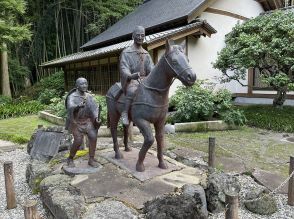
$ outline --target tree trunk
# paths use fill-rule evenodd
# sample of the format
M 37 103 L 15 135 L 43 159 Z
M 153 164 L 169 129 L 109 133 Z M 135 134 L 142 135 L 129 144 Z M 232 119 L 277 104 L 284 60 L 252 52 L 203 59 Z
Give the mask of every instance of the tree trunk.
M 286 97 L 287 87 L 282 87 L 284 88 L 280 88 L 277 90 L 277 94 L 273 101 L 273 106 L 276 107 L 282 107 L 286 99 Z
M 1 73 L 1 94 L 4 96 L 12 97 L 11 96 L 10 84 L 9 79 L 8 64 L 7 51 L 7 47 L 6 43 L 3 43 L 3 50 L 1 52 Z

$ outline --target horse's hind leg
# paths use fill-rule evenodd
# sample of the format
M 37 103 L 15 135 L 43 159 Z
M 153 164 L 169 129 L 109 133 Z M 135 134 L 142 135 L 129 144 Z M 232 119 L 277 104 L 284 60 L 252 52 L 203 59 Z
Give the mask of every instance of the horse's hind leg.
M 127 152 L 131 151 L 131 149 L 128 145 L 128 141 L 129 131 L 129 127 L 131 126 L 127 125 L 129 126 L 123 126 L 124 136 L 124 141 L 125 151 Z
M 143 162 L 145 158 L 147 152 L 154 142 L 154 138 L 152 133 L 152 129 L 151 128 L 150 123 L 145 120 L 141 119 L 134 121 L 140 130 L 143 135 L 144 139 L 144 142 L 142 147 L 140 150 L 138 160 L 136 166 L 136 170 L 139 172 L 143 172 L 145 169 Z
M 159 163 L 158 167 L 162 169 L 167 169 L 168 167 L 166 163 L 165 164 L 163 156 L 164 142 L 164 121 L 161 121 L 154 124 L 155 130 L 155 136 L 157 144 L 157 155 L 159 162 Z

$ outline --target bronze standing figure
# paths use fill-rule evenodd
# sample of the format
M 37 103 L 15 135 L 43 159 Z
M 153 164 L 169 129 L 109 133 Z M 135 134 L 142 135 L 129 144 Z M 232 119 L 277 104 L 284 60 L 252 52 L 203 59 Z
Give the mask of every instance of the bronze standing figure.
M 154 142 L 154 139 L 150 123 L 154 123 L 155 133 L 155 137 L 157 144 L 157 155 L 159 162 L 159 167 L 163 169 L 168 168 L 163 158 L 164 138 L 164 128 L 166 116 L 168 109 L 168 97 L 169 89 L 174 79 L 175 78 L 179 79 L 184 85 L 189 86 L 193 85 L 196 80 L 196 75 L 190 66 L 183 47 L 178 45 L 170 45 L 170 41 L 166 41 L 166 51 L 157 64 L 152 70 L 148 76 L 139 84 L 134 96 L 129 115 L 131 120 L 137 125 L 144 137 L 144 141 L 141 149 L 140 150 L 136 166 L 136 170 L 140 172 L 144 171 L 145 169 L 143 162 L 148 150 Z M 108 109 L 110 126 L 114 144 L 115 158 L 120 159 L 122 156 L 117 143 L 117 126 L 120 116 L 124 109 L 125 95 L 121 95 L 117 100 L 114 95 L 114 90 L 117 88 L 113 85 L 107 92 L 107 107 Z M 128 142 L 128 126 L 124 126 L 124 139 L 125 149 L 129 151 Z
M 70 149 L 70 154 L 67 160 L 67 165 L 70 167 L 75 167 L 73 160 L 79 147 L 82 143 L 84 134 L 88 136 L 89 142 L 89 159 L 88 164 L 93 167 L 97 167 L 100 166 L 94 157 L 96 148 L 98 130 L 100 126 L 99 115 L 99 109 L 91 94 L 88 93 L 88 81 L 84 78 L 78 78 L 76 81 L 76 88 L 70 91 L 66 98 L 65 103 L 67 111 L 67 115 L 66 128 L 73 134 L 74 140 L 72 145 Z

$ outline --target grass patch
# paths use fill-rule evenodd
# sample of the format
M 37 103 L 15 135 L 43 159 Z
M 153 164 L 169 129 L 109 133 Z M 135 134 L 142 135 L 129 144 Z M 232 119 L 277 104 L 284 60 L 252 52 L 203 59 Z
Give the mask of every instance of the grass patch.
M 37 127 L 39 125 L 50 126 L 54 125 L 53 124 L 43 120 L 39 119 L 37 115 L 29 115 L 31 116 L 26 116 L 22 117 L 0 120 L 0 139 L 5 140 L 11 141 L 16 143 L 21 144 L 27 143 L 30 139 L 34 131 Z
M 246 124 L 250 126 L 281 132 L 289 132 L 293 133 L 294 131 L 294 107 L 290 106 L 284 106 L 281 108 L 276 108 L 270 105 L 251 105 L 249 106 L 238 106 L 239 108 L 243 110 L 247 120 Z
M 240 160 L 244 160 L 248 171 L 254 168 L 258 168 L 269 171 L 273 171 L 286 176 L 288 175 L 288 165 L 289 157 L 293 152 L 294 143 L 281 142 L 281 134 L 256 128 L 246 127 L 235 130 L 195 133 L 178 133 L 175 135 L 166 135 L 167 143 L 167 148 L 182 147 L 186 147 L 203 152 L 208 153 L 208 139 L 210 136 L 216 138 L 216 157 L 231 157 Z M 217 146 L 221 146 L 229 151 L 233 152 L 233 155 Z M 222 166 L 218 166 L 221 170 Z M 238 157 L 234 155 L 236 153 Z

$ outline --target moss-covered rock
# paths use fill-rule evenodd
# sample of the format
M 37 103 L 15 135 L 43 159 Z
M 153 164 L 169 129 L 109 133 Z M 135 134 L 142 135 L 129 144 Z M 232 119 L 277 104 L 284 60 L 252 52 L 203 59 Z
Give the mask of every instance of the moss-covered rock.
M 81 218 L 81 216 L 86 210 L 86 206 L 84 198 L 81 195 L 79 190 L 74 187 L 70 185 L 72 178 L 66 175 L 59 174 L 53 175 L 46 178 L 41 182 L 40 187 L 41 198 L 46 207 L 47 207 L 53 216 L 57 219 L 77 219 Z
M 51 175 L 52 171 L 52 170 L 48 164 L 42 161 L 37 160 L 33 160 L 27 165 L 26 172 L 26 178 L 27 182 L 32 190 L 34 194 L 39 193 L 40 189 L 39 187 L 42 180 L 48 176 Z

